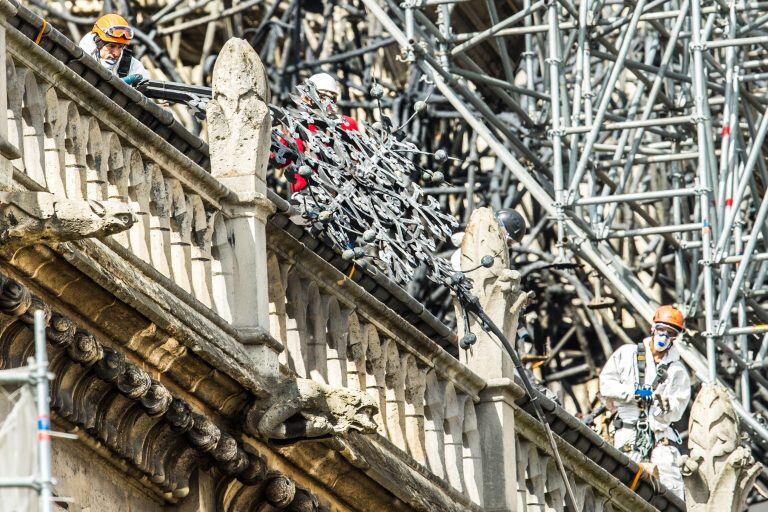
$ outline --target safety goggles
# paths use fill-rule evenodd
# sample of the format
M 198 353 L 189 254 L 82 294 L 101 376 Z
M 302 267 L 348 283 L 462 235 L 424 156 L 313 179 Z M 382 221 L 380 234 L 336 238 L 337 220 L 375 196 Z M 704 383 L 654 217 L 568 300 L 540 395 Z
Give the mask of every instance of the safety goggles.
M 654 330 L 657 334 L 664 335 L 671 337 L 676 337 L 680 334 L 679 330 L 671 326 L 666 324 L 657 323 L 652 326 Z
M 117 38 L 121 38 L 131 40 L 134 36 L 134 32 L 132 28 L 127 26 L 111 26 L 105 31 L 105 35 L 109 37 Z

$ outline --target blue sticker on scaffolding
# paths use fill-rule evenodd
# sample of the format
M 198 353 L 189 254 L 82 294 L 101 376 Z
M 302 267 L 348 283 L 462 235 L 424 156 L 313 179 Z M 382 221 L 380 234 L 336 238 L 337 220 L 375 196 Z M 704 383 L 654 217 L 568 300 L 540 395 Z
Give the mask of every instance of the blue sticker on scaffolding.
M 38 430 L 50 430 L 50 419 L 46 417 L 47 418 L 39 418 L 37 423 L 38 425 Z

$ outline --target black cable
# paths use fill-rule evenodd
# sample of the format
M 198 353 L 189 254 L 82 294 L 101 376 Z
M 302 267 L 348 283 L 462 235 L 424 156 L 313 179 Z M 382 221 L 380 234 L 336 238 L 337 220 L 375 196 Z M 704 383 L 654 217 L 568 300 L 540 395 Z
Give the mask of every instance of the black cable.
M 492 334 L 500 341 L 511 358 L 533 407 L 536 417 L 543 425 L 554 457 L 559 471 L 563 479 L 566 492 L 566 507 L 573 512 L 577 511 L 575 499 L 552 431 L 544 415 L 543 411 L 517 352 L 504 334 L 485 312 L 480 304 L 479 299 L 458 286 L 457 295 L 464 309 L 477 317 L 483 329 Z

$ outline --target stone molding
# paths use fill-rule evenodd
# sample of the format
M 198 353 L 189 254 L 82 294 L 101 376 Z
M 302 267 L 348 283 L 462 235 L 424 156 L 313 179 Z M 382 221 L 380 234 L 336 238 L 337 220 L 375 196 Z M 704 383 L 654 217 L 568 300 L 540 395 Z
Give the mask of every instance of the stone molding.
M 162 383 L 154 379 L 145 371 L 127 360 L 121 352 L 103 344 L 89 332 L 80 328 L 67 317 L 52 311 L 45 303 L 15 281 L 0 276 L 0 311 L 8 320 L 1 322 L 0 367 L 20 366 L 33 349 L 31 331 L 33 309 L 43 309 L 48 322 L 46 333 L 51 349 L 50 368 L 56 377 L 52 385 L 52 407 L 62 418 L 82 428 L 122 458 L 129 460 L 162 495 L 165 500 L 172 503 L 187 496 L 192 472 L 210 459 L 222 474 L 238 480 L 242 485 L 258 487 L 260 499 L 280 510 L 289 510 L 308 501 L 314 505 L 309 510 L 320 510 L 317 500 L 304 490 L 297 489 L 291 480 L 277 472 L 268 470 L 266 460 L 247 448 L 205 415 L 197 413 L 189 402 L 176 396 Z M 275 479 L 294 489 L 289 497 L 285 492 L 279 500 L 275 498 Z

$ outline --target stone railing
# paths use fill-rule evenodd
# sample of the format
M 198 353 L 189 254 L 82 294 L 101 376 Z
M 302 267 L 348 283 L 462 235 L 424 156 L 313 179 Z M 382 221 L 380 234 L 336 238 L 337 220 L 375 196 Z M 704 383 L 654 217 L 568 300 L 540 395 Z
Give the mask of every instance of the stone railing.
M 270 229 L 270 250 L 268 262 L 271 332 L 287 349 L 281 354 L 281 361 L 299 376 L 337 386 L 348 387 L 370 393 L 380 408 L 375 418 L 381 435 L 477 504 L 483 504 L 483 458 L 475 407 L 479 392 L 484 386 L 484 381 L 418 331 L 388 310 L 338 271 L 286 235 Z
M 5 111 L 7 123 L 0 122 L 0 152 L 13 163 L 0 178 L 3 188 L 50 192 L 58 196 L 76 200 L 112 201 L 129 205 L 139 220 L 128 230 L 103 241 L 109 248 L 147 270 L 171 288 L 179 289 L 205 308 L 197 308 L 222 326 L 234 326 L 243 338 L 253 338 L 257 325 L 253 307 L 258 302 L 259 286 L 253 286 L 259 251 L 255 250 L 259 229 L 251 226 L 251 232 L 243 232 L 243 215 L 237 211 L 246 202 L 252 214 L 263 219 L 272 206 L 256 200 L 254 192 L 242 184 L 239 191 L 250 203 L 186 156 L 190 155 L 207 165 L 207 146 L 178 125 L 171 114 L 164 111 L 100 67 L 78 47 L 22 7 L 9 21 L 20 29 L 6 29 L 5 74 L 0 91 L 0 110 Z M 41 44 L 36 46 L 29 33 L 41 27 Z
M 0 92 L 7 100 L 7 141 L 21 156 L 13 161 L 14 178 L 29 189 L 48 191 L 67 198 L 102 201 L 113 200 L 129 203 L 139 219 L 130 230 L 113 236 L 114 241 L 225 318 L 229 318 L 230 305 L 226 298 L 232 293 L 230 279 L 235 263 L 219 201 L 223 188 L 211 190 L 215 185 L 209 179 L 206 187 L 190 177 L 193 173 L 157 156 L 162 148 L 152 147 L 153 141 L 139 143 L 119 118 L 109 118 L 111 113 L 102 105 L 109 99 L 96 96 L 100 101 L 82 97 L 82 79 L 66 68 L 40 70 L 39 63 L 32 63 L 33 56 L 28 53 L 30 41 L 20 38 L 10 45 L 5 64 L 6 86 Z

